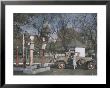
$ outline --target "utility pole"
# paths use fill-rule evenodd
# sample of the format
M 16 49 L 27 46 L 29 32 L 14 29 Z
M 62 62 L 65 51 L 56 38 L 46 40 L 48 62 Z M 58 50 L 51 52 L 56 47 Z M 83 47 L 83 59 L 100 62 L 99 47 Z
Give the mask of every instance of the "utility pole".
M 25 46 L 26 55 L 25 53 L 26 59 L 27 61 L 27 48 Z
M 16 66 L 20 65 L 19 64 L 18 55 L 18 47 L 17 45 L 16 52 Z
M 24 43 L 25 45 L 24 35 L 23 33 L 23 64 L 25 68 L 26 63 L 25 54 L 24 55 L 25 50 Z

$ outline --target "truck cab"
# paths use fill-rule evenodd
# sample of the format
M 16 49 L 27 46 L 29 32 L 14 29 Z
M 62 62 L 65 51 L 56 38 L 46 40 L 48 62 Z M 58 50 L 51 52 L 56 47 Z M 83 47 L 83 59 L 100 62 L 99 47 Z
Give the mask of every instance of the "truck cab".
M 73 60 L 71 59 L 71 55 L 74 54 L 76 55 L 76 59 L 77 67 L 85 66 L 87 69 L 94 69 L 95 68 L 94 59 L 93 61 L 92 57 L 85 57 L 85 48 L 75 48 L 74 50 L 70 50 L 66 52 L 64 52 L 66 53 L 62 55 L 64 56 L 57 57 L 57 59 L 55 63 L 55 64 L 59 69 L 63 68 L 63 69 L 67 67 L 68 66 L 72 66 L 73 64 Z

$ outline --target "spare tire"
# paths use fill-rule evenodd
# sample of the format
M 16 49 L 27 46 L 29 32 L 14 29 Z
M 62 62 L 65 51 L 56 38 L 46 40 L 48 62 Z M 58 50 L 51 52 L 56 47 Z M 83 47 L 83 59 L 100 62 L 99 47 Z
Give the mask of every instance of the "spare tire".
M 65 62 L 58 62 L 57 67 L 60 69 L 64 69 L 66 65 L 65 66 Z

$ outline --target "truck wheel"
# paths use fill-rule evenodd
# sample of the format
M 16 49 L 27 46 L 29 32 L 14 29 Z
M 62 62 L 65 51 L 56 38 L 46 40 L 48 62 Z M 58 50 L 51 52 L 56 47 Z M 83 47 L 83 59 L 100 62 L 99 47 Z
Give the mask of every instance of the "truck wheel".
M 64 69 L 65 67 L 65 63 L 63 62 L 58 62 L 58 68 L 60 69 Z
M 81 66 L 82 65 L 80 60 L 77 61 L 78 66 Z
M 89 70 L 92 69 L 96 68 L 95 67 L 94 63 L 92 62 L 88 62 L 87 67 Z
M 85 64 L 86 61 L 82 59 L 77 61 L 78 66 L 83 66 L 81 65 Z

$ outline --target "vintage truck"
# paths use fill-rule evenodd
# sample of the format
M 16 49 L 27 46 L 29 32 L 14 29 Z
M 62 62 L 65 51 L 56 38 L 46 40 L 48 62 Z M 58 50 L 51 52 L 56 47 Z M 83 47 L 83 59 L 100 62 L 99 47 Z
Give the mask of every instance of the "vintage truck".
M 96 64 L 94 59 L 91 57 L 85 57 L 85 48 L 75 48 L 74 50 L 70 50 L 61 56 L 62 55 L 58 56 L 58 54 L 55 59 L 55 63 L 54 61 L 56 67 L 60 69 L 63 69 L 74 65 L 71 64 L 73 63 L 71 58 L 69 57 L 73 54 L 76 54 L 76 56 L 77 68 L 79 68 L 83 66 L 84 67 L 88 69 L 95 69 L 96 68 Z

